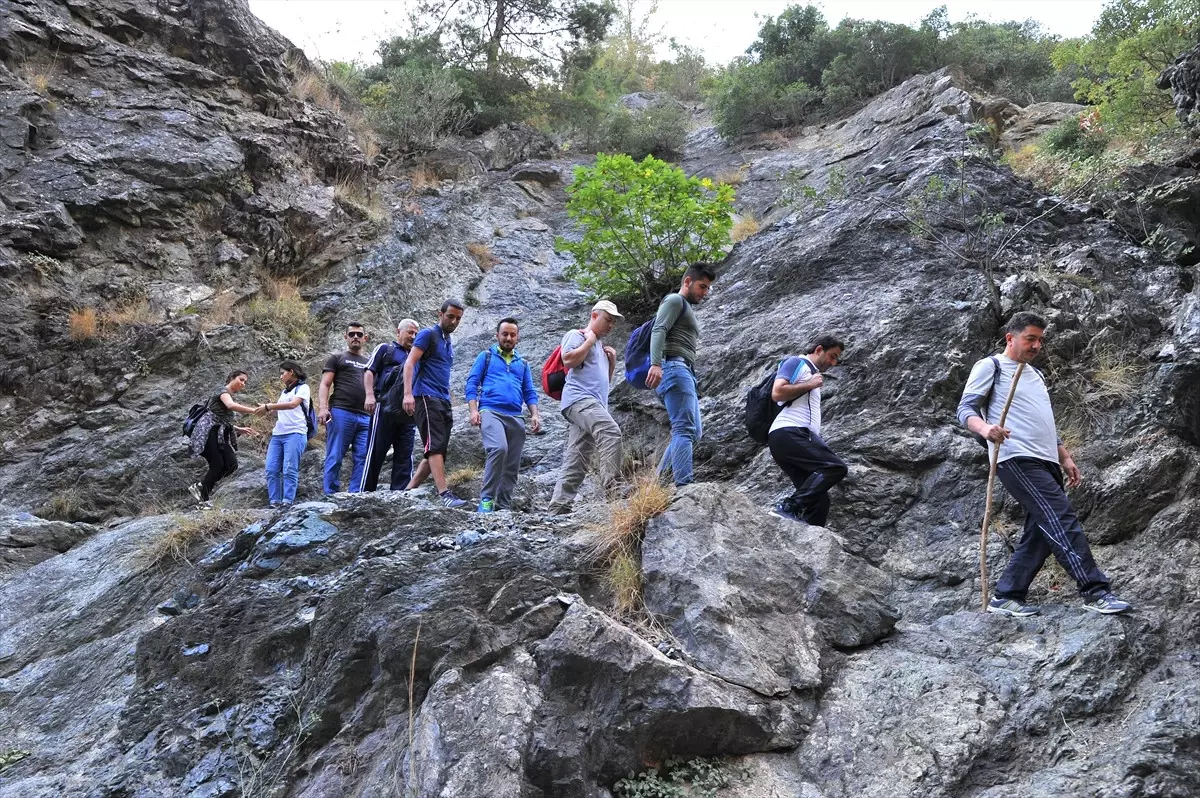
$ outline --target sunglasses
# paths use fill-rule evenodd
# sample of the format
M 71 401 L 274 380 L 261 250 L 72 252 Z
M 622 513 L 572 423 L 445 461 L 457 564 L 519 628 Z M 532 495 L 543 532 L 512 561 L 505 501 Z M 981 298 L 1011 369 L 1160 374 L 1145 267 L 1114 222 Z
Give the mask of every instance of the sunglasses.
M 348 331 L 346 334 L 347 337 L 354 338 L 364 338 L 366 334 L 360 331 Z

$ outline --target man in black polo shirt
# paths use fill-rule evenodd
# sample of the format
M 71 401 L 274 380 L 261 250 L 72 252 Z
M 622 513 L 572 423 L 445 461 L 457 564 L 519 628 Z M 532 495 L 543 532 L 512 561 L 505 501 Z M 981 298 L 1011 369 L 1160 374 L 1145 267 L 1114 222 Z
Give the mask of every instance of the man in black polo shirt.
M 326 455 L 324 465 L 324 494 L 339 493 L 342 461 L 348 448 L 353 450 L 353 472 L 348 484 L 350 492 L 358 492 L 362 481 L 370 430 L 370 416 L 365 409 L 365 393 L 362 376 L 369 359 L 361 353 L 368 337 L 362 324 L 356 322 L 348 324 L 345 336 L 347 351 L 329 356 L 324 365 L 318 396 L 318 419 L 326 425 Z
M 417 335 L 404 366 L 403 374 L 405 393 L 403 403 L 404 411 L 415 417 L 419 433 L 423 442 L 425 455 L 408 487 L 417 488 L 431 473 L 443 504 L 454 509 L 466 506 L 466 502 L 448 490 L 445 472 L 445 458 L 453 421 L 450 398 L 450 375 L 453 362 L 453 348 L 450 334 L 456 329 L 463 316 L 464 308 L 459 300 L 449 299 L 444 302 L 438 315 L 438 324 L 423 330 Z

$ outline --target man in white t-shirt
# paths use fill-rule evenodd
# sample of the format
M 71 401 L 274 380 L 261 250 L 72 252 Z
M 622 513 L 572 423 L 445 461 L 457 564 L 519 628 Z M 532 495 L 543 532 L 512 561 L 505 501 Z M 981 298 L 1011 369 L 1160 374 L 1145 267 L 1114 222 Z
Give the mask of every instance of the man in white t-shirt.
M 823 372 L 837 363 L 844 350 L 844 342 L 831 335 L 818 337 L 804 357 L 790 357 L 781 364 L 772 387 L 772 399 L 783 407 L 769 429 L 768 445 L 774 460 L 793 482 L 795 490 L 792 495 L 775 506 L 771 513 L 785 519 L 802 521 L 815 526 L 825 526 L 830 502 L 827 492 L 846 477 L 848 470 L 846 463 L 832 451 L 821 437 L 821 388 L 824 382 Z
M 594 454 L 598 467 L 598 480 L 605 491 L 611 486 L 619 469 L 621 460 L 621 430 L 608 411 L 608 393 L 616 362 L 615 348 L 602 344 L 602 339 L 612 331 L 615 319 L 624 318 L 612 301 L 602 300 L 594 304 L 587 329 L 568 332 L 561 341 L 561 359 L 568 370 L 560 401 L 561 411 L 570 427 L 560 478 L 555 488 L 549 508 L 551 514 L 560 515 L 569 512 Z
M 987 612 L 1022 617 L 1037 614 L 1041 608 L 1025 604 L 1028 588 L 1050 553 L 1074 579 L 1084 599 L 1084 609 L 1106 614 L 1124 612 L 1131 607 L 1111 592 L 1107 577 L 1098 569 L 1081 525 L 1064 488 L 1078 486 L 1082 481 L 1081 473 L 1058 436 L 1047 387 L 1039 371 L 1028 365 L 1022 373 L 1004 427 L 986 421 L 1000 417 L 1019 363 L 1030 364 L 1040 353 L 1047 324 L 1043 318 L 1028 311 L 1015 314 L 1005 327 L 1005 352 L 975 362 L 956 412 L 960 423 L 989 442 L 989 447 L 999 447 L 997 477 L 1026 512 L 1023 535 L 996 587 Z

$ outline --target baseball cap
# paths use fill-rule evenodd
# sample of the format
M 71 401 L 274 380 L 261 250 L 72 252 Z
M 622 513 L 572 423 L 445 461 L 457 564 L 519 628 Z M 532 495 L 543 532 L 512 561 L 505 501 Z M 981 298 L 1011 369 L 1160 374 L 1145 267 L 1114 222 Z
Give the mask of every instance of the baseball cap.
M 592 311 L 603 311 L 615 318 L 625 318 L 622 314 L 618 312 L 616 305 L 612 301 L 606 300 L 601 300 L 593 306 Z

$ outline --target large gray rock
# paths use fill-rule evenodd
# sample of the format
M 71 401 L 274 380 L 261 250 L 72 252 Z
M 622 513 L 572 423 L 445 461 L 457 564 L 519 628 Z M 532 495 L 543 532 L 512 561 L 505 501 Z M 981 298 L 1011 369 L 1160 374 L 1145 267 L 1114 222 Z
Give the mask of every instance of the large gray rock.
M 1197 46 L 1179 56 L 1172 65 L 1162 72 L 1156 83 L 1158 88 L 1171 91 L 1179 120 L 1195 136 L 1200 137 L 1200 43 Z
M 696 666 L 723 679 L 769 696 L 816 690 L 823 682 L 822 664 L 828 667 L 830 648 L 850 649 L 864 647 L 887 635 L 898 617 L 885 603 L 891 586 L 885 574 L 846 551 L 830 531 L 780 519 L 738 494 L 731 495 L 717 485 L 700 483 L 683 490 L 667 513 L 651 522 L 642 546 L 646 607 L 664 620 Z

